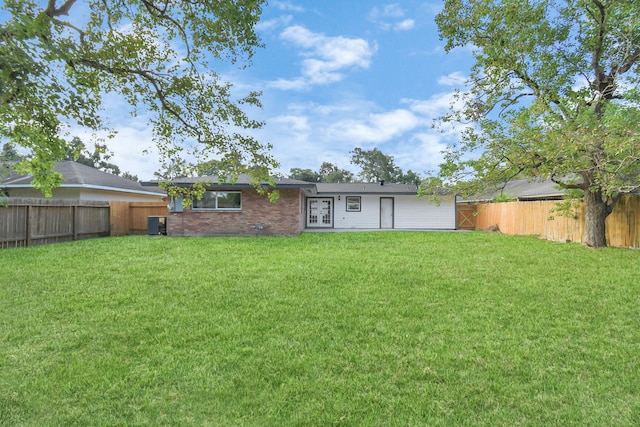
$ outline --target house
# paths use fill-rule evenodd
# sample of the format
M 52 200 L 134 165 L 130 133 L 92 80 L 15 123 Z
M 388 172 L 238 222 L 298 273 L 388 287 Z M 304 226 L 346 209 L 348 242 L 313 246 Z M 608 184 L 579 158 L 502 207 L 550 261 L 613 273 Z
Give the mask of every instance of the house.
M 246 175 L 241 175 L 234 184 L 221 182 L 215 177 L 179 178 L 172 182 L 178 186 L 191 186 L 197 182 L 206 183 L 206 192 L 201 200 L 194 200 L 192 206 L 184 207 L 181 200 L 175 200 L 170 206 L 167 222 L 167 234 L 183 236 L 222 235 L 297 235 L 306 230 L 402 229 L 456 229 L 456 207 L 455 198 L 445 199 L 439 204 L 430 202 L 425 198 L 418 198 L 416 185 L 375 183 L 313 183 L 289 179 L 276 180 L 275 189 L 279 191 L 279 200 L 273 203 L 257 192 Z
M 328 228 L 341 229 L 455 229 L 455 201 L 453 197 L 442 200 L 440 204 L 430 202 L 425 198 L 417 198 L 418 190 L 417 185 L 388 183 L 382 181 L 378 183 L 317 183 L 314 194 L 306 194 L 306 227 L 310 229 Z
M 162 202 L 167 193 L 157 187 L 144 187 L 138 182 L 104 172 L 92 167 L 71 161 L 55 162 L 55 170 L 63 175 L 64 180 L 60 187 L 53 190 L 53 199 L 97 201 L 128 201 L 143 202 L 147 201 Z M 5 197 L 20 198 L 44 198 L 43 193 L 38 189 L 33 187 L 31 183 L 32 177 L 27 175 L 20 175 L 13 172 L 6 175 L 0 176 L 0 191 Z

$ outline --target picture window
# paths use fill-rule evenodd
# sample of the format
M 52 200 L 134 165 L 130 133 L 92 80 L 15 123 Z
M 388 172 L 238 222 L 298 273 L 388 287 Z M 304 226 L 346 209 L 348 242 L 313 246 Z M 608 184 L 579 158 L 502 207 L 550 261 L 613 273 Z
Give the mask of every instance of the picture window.
M 194 210 L 242 210 L 242 192 L 218 191 L 205 191 L 201 199 L 194 198 L 192 206 Z
M 350 196 L 346 197 L 346 208 L 347 212 L 360 212 L 361 210 L 361 197 L 359 196 Z

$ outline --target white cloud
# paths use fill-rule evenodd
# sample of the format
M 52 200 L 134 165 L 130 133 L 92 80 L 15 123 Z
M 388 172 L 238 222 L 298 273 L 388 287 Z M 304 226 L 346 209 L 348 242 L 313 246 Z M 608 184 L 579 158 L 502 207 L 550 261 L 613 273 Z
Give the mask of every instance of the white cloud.
M 404 17 L 404 13 L 398 4 L 388 4 L 381 7 L 375 7 L 370 11 L 369 16 L 370 19 L 375 22 L 385 19 L 394 18 L 400 18 Z
M 301 65 L 301 76 L 291 80 L 282 79 L 271 83 L 271 86 L 283 89 L 299 89 L 303 87 L 302 81 L 309 85 L 321 85 L 333 83 L 343 79 L 345 71 L 355 68 L 367 69 L 377 48 L 371 46 L 366 40 L 358 38 L 349 38 L 340 36 L 330 37 L 320 33 L 315 33 L 301 26 L 292 26 L 285 29 L 280 35 L 283 40 L 303 49 L 301 56 L 305 57 Z
M 261 141 L 267 141 L 273 144 L 272 154 L 281 164 L 279 171 L 286 175 L 293 167 L 317 170 L 324 160 L 357 173 L 356 167 L 350 164 L 350 151 L 357 147 L 369 150 L 377 147 L 383 152 L 394 157 L 395 163 L 405 171 L 410 169 L 421 174 L 437 170 L 447 143 L 458 139 L 460 127 L 442 130 L 432 128 L 433 120 L 448 111 L 452 94 L 442 93 L 426 99 L 404 99 L 400 101 L 401 106 L 390 110 L 381 110 L 380 106 L 363 98 L 349 99 L 334 103 L 305 102 L 289 104 L 280 109 L 280 114 L 265 118 L 266 126 L 254 135 Z
M 289 25 L 293 18 L 291 15 L 284 15 L 273 19 L 267 20 L 262 20 L 257 23 L 255 27 L 257 31 L 271 31 Z
M 394 29 L 398 31 L 404 31 L 411 30 L 415 25 L 415 21 L 412 19 L 404 19 L 404 20 L 394 25 Z
M 369 20 L 377 25 L 384 30 L 406 31 L 414 28 L 415 24 L 415 20 L 413 19 L 405 18 L 405 11 L 397 4 L 388 4 L 381 7 L 375 7 L 370 11 L 368 16 Z
M 425 174 L 431 171 L 436 171 L 439 164 L 443 162 L 444 158 L 442 152 L 446 149 L 447 145 L 440 134 L 420 132 L 413 135 L 408 141 L 398 144 L 395 148 L 394 160 L 396 164 L 400 165 L 405 172 L 410 169 L 420 174 Z
M 153 173 L 160 168 L 153 139 L 151 128 L 144 119 L 132 118 L 114 125 L 113 129 L 116 133 L 112 138 L 108 138 L 106 132 L 93 133 L 89 130 L 81 128 L 71 129 L 70 134 L 79 137 L 91 151 L 91 144 L 98 138 L 103 140 L 112 156 L 108 161 L 117 165 L 122 172 L 129 172 L 143 180 L 153 179 Z
M 382 143 L 388 141 L 397 136 L 414 129 L 422 124 L 421 119 L 410 111 L 405 109 L 399 109 L 384 113 L 370 114 L 362 119 L 355 120 L 353 119 L 340 121 L 331 126 L 331 131 L 337 139 L 350 141 L 354 144 L 361 144 L 365 145 L 373 143 Z
M 437 83 L 442 86 L 448 86 L 455 87 L 455 86 L 459 87 L 464 85 L 468 79 L 463 73 L 458 71 L 442 76 L 438 79 Z
M 300 12 L 304 12 L 305 10 L 303 7 L 299 6 L 287 1 L 274 1 L 270 3 L 272 4 L 272 5 L 280 10 L 289 11 Z
M 269 86 L 277 89 L 286 90 L 300 90 L 308 88 L 307 82 L 302 78 L 296 78 L 291 80 L 283 79 L 279 79 L 268 83 Z

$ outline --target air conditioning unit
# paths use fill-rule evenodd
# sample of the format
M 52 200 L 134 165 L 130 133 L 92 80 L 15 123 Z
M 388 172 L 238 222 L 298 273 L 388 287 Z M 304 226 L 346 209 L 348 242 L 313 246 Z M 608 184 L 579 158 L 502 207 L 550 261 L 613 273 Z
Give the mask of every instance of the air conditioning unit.
M 147 235 L 166 235 L 166 223 L 167 217 L 163 216 L 148 216 L 148 224 Z

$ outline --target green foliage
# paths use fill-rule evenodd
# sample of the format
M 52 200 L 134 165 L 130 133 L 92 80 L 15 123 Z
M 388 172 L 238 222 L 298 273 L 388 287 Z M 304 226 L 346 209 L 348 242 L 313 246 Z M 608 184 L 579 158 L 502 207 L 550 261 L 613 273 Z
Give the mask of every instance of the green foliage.
M 353 181 L 353 173 L 345 169 L 341 169 L 336 165 L 332 163 L 328 162 L 323 162 L 320 167 L 319 172 L 320 181 L 322 182 L 335 183 L 340 182 L 347 183 Z
M 372 182 L 383 181 L 391 183 L 402 183 L 419 185 L 421 178 L 417 173 L 410 170 L 405 175 L 401 168 L 396 165 L 392 156 L 382 153 L 379 149 L 375 148 L 371 150 L 364 150 L 358 147 L 351 151 L 351 163 L 360 167 L 359 179 L 363 182 Z
M 402 176 L 402 170 L 394 163 L 393 156 L 386 155 L 376 148 L 369 150 L 364 150 L 358 147 L 351 151 L 351 163 L 357 166 L 361 169 L 358 175 L 359 179 L 364 182 L 375 182 L 383 180 L 390 183 L 398 182 Z
M 595 195 L 587 200 L 587 227 L 587 241 L 596 246 L 604 242 L 604 226 L 596 231 L 592 224 L 602 224 L 621 195 L 640 190 L 640 100 L 638 96 L 640 49 L 640 8 L 634 0 L 611 1 L 589 0 L 568 1 L 557 0 L 535 1 L 448 0 L 436 20 L 447 50 L 462 46 L 472 46 L 475 63 L 471 70 L 467 91 L 458 93 L 459 108 L 446 117 L 446 121 L 476 123 L 477 127 L 465 127 L 460 143 L 448 149 L 439 175 L 444 181 L 454 183 L 462 195 L 480 194 L 495 185 L 521 175 L 552 179 L 565 189 L 577 189 Z
M 115 164 L 108 161 L 112 156 L 105 144 L 95 144 L 93 151 L 88 150 L 86 146 L 79 137 L 74 137 L 71 142 L 67 145 L 67 152 L 63 160 L 70 160 L 116 175 L 120 175 L 121 173 L 120 168 Z
M 515 201 L 518 199 L 515 197 L 505 193 L 502 193 L 495 196 L 494 196 L 492 201 L 496 203 L 502 203 Z
M 289 179 L 295 179 L 304 181 L 309 182 L 320 182 L 321 180 L 320 174 L 310 169 L 291 168 L 289 174 Z
M 25 159 L 25 157 L 19 153 L 11 143 L 4 143 L 2 149 L 0 153 L 0 161 L 7 162 L 17 162 Z
M 353 182 L 353 173 L 345 169 L 341 169 L 335 164 L 328 162 L 323 162 L 317 172 L 309 169 L 294 168 L 290 169 L 289 178 L 301 180 L 309 182 Z
M 578 217 L 578 210 L 584 201 L 584 192 L 577 190 L 567 190 L 563 196 L 563 200 L 556 203 L 555 207 L 551 211 L 548 219 L 553 220 L 557 216 L 575 219 Z
M 82 126 L 98 132 L 110 128 L 104 117 L 102 97 L 106 93 L 119 95 L 132 106 L 131 114 L 148 113 L 156 145 L 165 169 L 173 162 L 182 163 L 193 171 L 196 164 L 215 158 L 233 164 L 249 164 L 257 175 L 275 166 L 277 162 L 266 152 L 271 148 L 240 132 L 261 127 L 263 123 L 250 119 L 242 108 L 260 107 L 259 94 L 254 92 L 238 97 L 233 94 L 231 85 L 221 80 L 214 70 L 217 61 L 249 61 L 255 49 L 262 46 L 253 28 L 260 18 L 263 0 L 222 0 L 211 2 L 154 2 L 146 0 L 116 1 L 89 0 L 77 5 L 74 0 L 61 1 L 5 0 L 0 26 L 0 135 L 30 152 L 28 160 L 21 162 L 20 168 L 34 176 L 34 184 L 48 193 L 61 182 L 59 177 L 52 173 L 54 161 L 63 159 L 67 152 L 66 129 L 71 126 Z
M 560 244 L 532 238 L 485 233 L 447 233 L 378 232 L 374 233 L 306 233 L 297 238 L 179 238 L 132 236 L 5 250 L 0 255 L 0 424 L 10 426 L 64 426 L 68 425 L 135 426 L 330 426 L 514 426 L 627 426 L 638 425 L 640 325 L 638 314 L 640 251 L 612 249 L 593 251 L 576 244 Z

